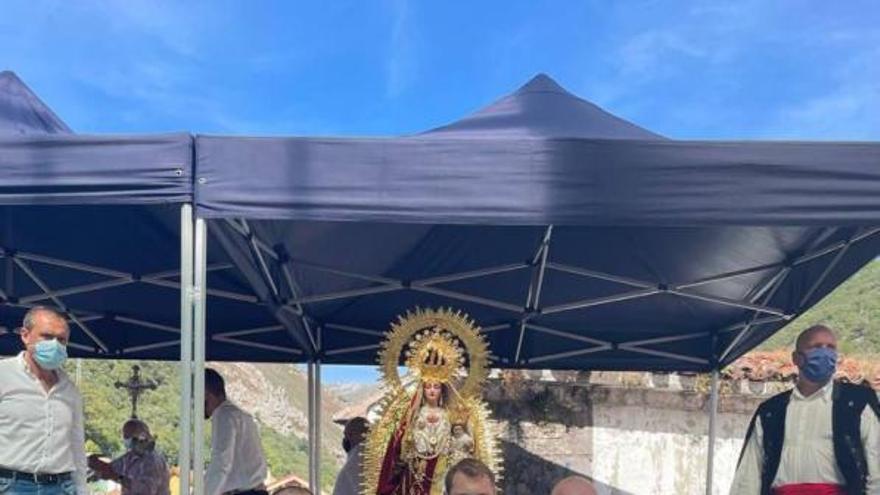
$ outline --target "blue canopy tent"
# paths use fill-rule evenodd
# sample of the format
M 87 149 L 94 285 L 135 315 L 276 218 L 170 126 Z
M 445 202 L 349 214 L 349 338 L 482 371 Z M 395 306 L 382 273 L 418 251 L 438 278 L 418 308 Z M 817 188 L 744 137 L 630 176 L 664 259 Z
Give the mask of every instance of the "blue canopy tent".
M 7 336 L 0 336 L 0 352 L 19 348 L 10 332 L 27 306 L 49 300 L 72 315 L 76 355 L 181 360 L 198 377 L 205 359 L 309 362 L 312 419 L 319 414 L 320 363 L 371 364 L 389 320 L 413 306 L 453 306 L 468 312 L 484 327 L 499 367 L 716 371 L 804 311 L 880 252 L 880 145 L 869 143 L 692 142 L 668 140 L 615 117 L 570 94 L 543 75 L 472 117 L 423 134 L 396 138 L 248 138 L 182 135 L 114 137 L 75 136 L 9 73 L 3 73 L 0 96 L 0 202 L 4 267 L 0 312 Z M 195 380 L 194 402 L 183 412 L 200 418 L 201 380 Z M 312 421 L 312 480 L 317 477 L 317 421 Z M 206 253 L 208 236 L 223 248 Z M 189 201 L 195 202 L 196 221 L 189 216 Z
M 196 136 L 196 215 L 204 219 L 261 299 L 269 300 L 280 323 L 307 345 L 297 348 L 319 387 L 319 363 L 371 364 L 389 320 L 415 306 L 452 306 L 466 311 L 482 325 L 499 367 L 693 371 L 713 372 L 707 493 L 711 493 L 712 461 L 719 370 L 797 317 L 880 252 L 880 143 L 671 141 L 616 117 L 569 93 L 541 74 L 514 93 L 460 121 L 419 135 L 393 138 L 258 138 Z M 278 346 L 277 329 L 239 336 Z
M 1 72 L 0 77 L 0 268 L 0 354 L 14 354 L 22 348 L 15 332 L 27 308 L 39 304 L 58 306 L 71 316 L 72 356 L 175 360 L 180 359 L 180 245 L 181 205 L 192 202 L 192 137 L 188 134 L 149 136 L 77 136 L 13 72 Z M 212 359 L 240 360 L 242 346 L 223 336 L 223 330 L 241 330 L 243 325 L 278 325 L 250 289 L 226 274 L 236 269 L 222 252 L 214 253 L 210 268 L 212 316 L 220 322 L 208 356 Z M 262 349 L 262 359 L 288 361 L 290 355 Z
M 423 134 L 395 139 L 196 137 L 196 206 L 261 298 L 273 301 L 309 345 L 300 349 L 303 358 L 329 363 L 371 364 L 387 323 L 413 306 L 454 306 L 471 314 L 487 331 L 497 363 L 501 367 L 710 371 L 726 365 L 806 310 L 880 252 L 880 143 L 718 142 L 668 140 L 613 116 L 565 91 L 546 76 L 538 76 L 519 90 L 462 121 Z M 270 332 L 249 338 L 272 339 Z

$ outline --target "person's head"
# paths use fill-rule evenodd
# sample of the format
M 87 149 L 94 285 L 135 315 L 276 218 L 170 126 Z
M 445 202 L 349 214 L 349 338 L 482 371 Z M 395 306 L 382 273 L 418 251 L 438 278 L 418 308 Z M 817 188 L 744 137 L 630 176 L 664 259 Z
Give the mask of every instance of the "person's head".
M 444 388 L 442 384 L 438 382 L 425 382 L 423 385 L 424 398 L 426 403 L 432 406 L 440 406 L 443 402 Z
M 365 439 L 369 426 L 369 425 L 365 417 L 356 417 L 351 419 L 346 423 L 343 434 L 344 434 L 344 448 L 347 452 L 361 443 Z
M 226 399 L 225 382 L 222 376 L 214 369 L 207 368 L 204 375 L 205 383 L 205 419 L 210 418 L 218 406 L 223 403 Z
M 27 352 L 38 366 L 44 370 L 54 370 L 59 368 L 65 363 L 67 356 L 66 347 L 69 341 L 70 331 L 65 316 L 53 308 L 42 306 L 35 306 L 28 311 L 24 317 L 20 336 Z
M 596 495 L 596 492 L 591 482 L 585 478 L 580 476 L 571 476 L 561 480 L 555 484 L 551 492 L 551 495 Z
M 144 422 L 138 419 L 133 418 L 128 420 L 123 424 L 122 431 L 123 442 L 127 450 L 143 451 L 151 449 L 154 444 L 154 439 L 150 432 L 148 425 Z
M 799 370 L 798 379 L 806 381 L 813 384 L 822 385 L 826 383 L 833 377 L 837 363 L 837 337 L 829 327 L 822 325 L 814 325 L 802 332 L 797 339 L 795 349 L 792 354 L 792 360 Z
M 495 478 L 494 473 L 482 462 L 476 459 L 471 458 L 467 458 L 460 461 L 447 471 L 445 478 L 445 487 L 446 495 L 496 495 Z
M 312 492 L 308 488 L 296 485 L 292 485 L 283 487 L 274 491 L 272 495 L 312 495 Z

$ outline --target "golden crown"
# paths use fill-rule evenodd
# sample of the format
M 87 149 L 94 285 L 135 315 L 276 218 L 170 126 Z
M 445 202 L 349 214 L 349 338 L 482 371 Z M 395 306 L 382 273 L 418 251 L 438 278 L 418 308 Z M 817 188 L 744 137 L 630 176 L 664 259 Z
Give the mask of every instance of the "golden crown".
M 464 351 L 453 336 L 448 332 L 437 327 L 418 333 L 414 338 L 405 354 L 406 358 L 406 365 L 421 381 L 426 382 L 448 384 L 463 373 L 465 362 Z

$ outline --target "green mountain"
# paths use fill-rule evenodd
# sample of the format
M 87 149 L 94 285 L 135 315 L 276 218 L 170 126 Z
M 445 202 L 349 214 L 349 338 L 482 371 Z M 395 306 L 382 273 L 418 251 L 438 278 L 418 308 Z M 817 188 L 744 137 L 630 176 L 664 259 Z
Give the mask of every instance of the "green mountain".
M 811 325 L 819 323 L 826 324 L 838 333 L 839 346 L 844 354 L 866 356 L 880 354 L 880 261 L 872 261 L 815 306 L 780 331 L 761 346 L 761 350 L 773 350 L 781 348 L 790 349 L 799 333 Z

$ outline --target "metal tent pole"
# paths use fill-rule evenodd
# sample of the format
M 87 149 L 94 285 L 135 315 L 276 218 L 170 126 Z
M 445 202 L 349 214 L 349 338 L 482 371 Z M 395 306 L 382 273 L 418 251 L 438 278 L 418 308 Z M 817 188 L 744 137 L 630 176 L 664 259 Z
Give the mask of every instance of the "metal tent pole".
M 206 333 L 206 302 L 207 272 L 206 268 L 207 248 L 207 232 L 205 220 L 197 218 L 195 222 L 194 290 L 193 353 L 193 374 L 194 392 L 193 397 L 194 441 L 193 456 L 194 468 L 193 495 L 204 495 L 204 404 L 205 393 L 204 380 Z
M 714 459 L 715 457 L 715 448 L 717 429 L 717 415 L 719 395 L 719 383 L 720 373 L 716 368 L 712 373 L 711 384 L 711 391 L 709 409 L 709 433 L 707 453 L 706 495 L 712 495 L 713 491 Z
M 320 493 L 320 450 L 321 428 L 321 385 L 320 362 L 310 362 L 308 365 L 308 397 L 309 441 L 309 486 L 312 493 Z
M 180 472 L 180 494 L 185 495 L 190 494 L 190 484 L 192 436 L 192 352 L 193 266 L 193 242 L 192 206 L 184 203 L 181 207 L 181 249 L 180 332 L 180 359 L 181 399 L 180 422 L 181 434 L 178 464 Z

